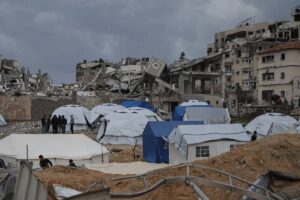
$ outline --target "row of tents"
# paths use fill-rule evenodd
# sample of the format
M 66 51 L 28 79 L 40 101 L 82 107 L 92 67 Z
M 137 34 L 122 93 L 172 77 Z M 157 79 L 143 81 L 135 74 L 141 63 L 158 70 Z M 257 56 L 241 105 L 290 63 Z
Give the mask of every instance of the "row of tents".
M 143 145 L 143 154 L 144 160 L 153 163 L 170 163 L 174 164 L 206 158 L 224 153 L 235 148 L 236 145 L 251 141 L 252 132 L 257 131 L 259 137 L 265 137 L 274 134 L 292 132 L 297 133 L 300 127 L 298 122 L 293 117 L 278 113 L 267 113 L 256 118 L 244 127 L 240 124 L 231 124 L 231 120 L 227 109 L 223 108 L 214 108 L 210 105 L 204 102 L 189 101 L 181 104 L 177 107 L 173 113 L 173 121 L 163 121 L 149 106 L 144 104 L 149 108 L 135 106 L 131 103 L 129 108 L 125 108 L 123 105 L 111 104 L 105 104 L 94 107 L 91 111 L 76 105 L 69 105 L 61 107 L 54 111 L 52 115 L 64 115 L 69 120 L 72 114 L 75 119 L 75 126 L 82 128 L 92 124 L 98 127 L 96 139 L 102 150 L 101 153 L 101 161 L 107 160 L 105 155 L 102 144 L 118 144 Z M 6 147 L 0 143 L 0 157 L 2 154 L 1 146 Z M 4 151 L 4 155 L 10 155 L 10 153 Z M 81 155 L 77 154 L 69 157 Z M 60 158 L 57 156 L 58 162 Z M 92 123 L 91 119 L 95 120 Z M 98 162 L 97 159 L 92 159 Z

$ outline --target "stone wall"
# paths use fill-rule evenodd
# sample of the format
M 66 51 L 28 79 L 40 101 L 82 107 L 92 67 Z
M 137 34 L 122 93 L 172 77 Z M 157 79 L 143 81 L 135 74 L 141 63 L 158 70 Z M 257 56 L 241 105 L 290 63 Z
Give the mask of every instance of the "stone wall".
M 49 98 L 51 97 L 32 97 L 31 102 L 31 120 L 35 121 L 38 120 L 39 120 L 45 115 L 47 116 L 52 114 L 55 109 L 61 106 L 69 104 L 76 104 L 72 98 L 68 97 L 61 97 L 59 98 L 55 97 Z
M 17 97 L 11 96 L 0 96 L 0 114 L 2 114 L 6 121 L 22 121 L 31 120 L 31 101 L 30 97 L 26 96 Z

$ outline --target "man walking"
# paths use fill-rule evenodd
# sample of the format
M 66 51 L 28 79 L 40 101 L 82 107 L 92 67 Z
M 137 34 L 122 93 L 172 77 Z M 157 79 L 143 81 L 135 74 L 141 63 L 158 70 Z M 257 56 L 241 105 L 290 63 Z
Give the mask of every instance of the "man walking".
M 58 132 L 57 128 L 58 129 L 57 125 L 58 127 L 58 120 L 56 115 L 54 115 L 51 122 L 53 131 L 53 133 L 57 133 Z
M 42 129 L 42 133 L 45 133 L 46 131 L 46 115 L 43 115 L 42 120 L 41 118 Z
M 61 125 L 62 133 L 66 133 L 65 132 L 67 121 L 67 119 L 63 116 L 65 115 L 62 115 L 61 120 Z
M 72 134 L 74 131 L 73 129 L 74 125 L 74 119 L 73 115 L 71 115 L 70 124 L 70 130 Z
M 46 121 L 46 133 L 49 133 L 50 129 L 51 121 L 51 116 L 50 114 Z

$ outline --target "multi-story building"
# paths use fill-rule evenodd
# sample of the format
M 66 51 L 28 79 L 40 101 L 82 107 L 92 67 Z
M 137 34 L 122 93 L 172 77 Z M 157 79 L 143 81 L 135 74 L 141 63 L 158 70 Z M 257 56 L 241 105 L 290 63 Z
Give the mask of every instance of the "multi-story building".
M 289 104 L 293 103 L 294 99 L 299 99 L 300 95 L 300 83 L 299 79 L 300 75 L 300 41 L 297 41 L 277 46 L 263 51 L 258 54 L 258 59 L 257 76 L 258 86 L 257 90 L 258 98 L 258 103 L 261 104 L 272 103 L 272 97 L 277 96 L 281 97 L 281 103 L 285 102 Z

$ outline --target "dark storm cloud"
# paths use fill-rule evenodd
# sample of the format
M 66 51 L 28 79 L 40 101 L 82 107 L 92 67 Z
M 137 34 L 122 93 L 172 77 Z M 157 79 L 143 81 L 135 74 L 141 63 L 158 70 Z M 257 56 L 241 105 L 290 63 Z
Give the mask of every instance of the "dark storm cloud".
M 150 0 L 53 0 L 49 1 L 33 0 L 26 0 L 20 1 L 14 0 L 0 1 L 0 52 L 3 56 L 16 59 L 33 70 L 41 69 L 48 72 L 53 80 L 57 82 L 74 82 L 76 63 L 86 59 L 90 60 L 101 58 L 118 61 L 123 57 L 132 56 L 132 57 L 153 56 L 158 57 L 168 62 L 172 62 L 177 58 L 181 51 L 185 51 L 187 56 L 191 58 L 205 55 L 207 43 L 213 40 L 214 33 L 234 27 L 237 23 L 250 16 L 256 16 L 256 21 L 272 21 L 290 18 L 290 9 L 297 4 L 297 0 L 208 0 Z

